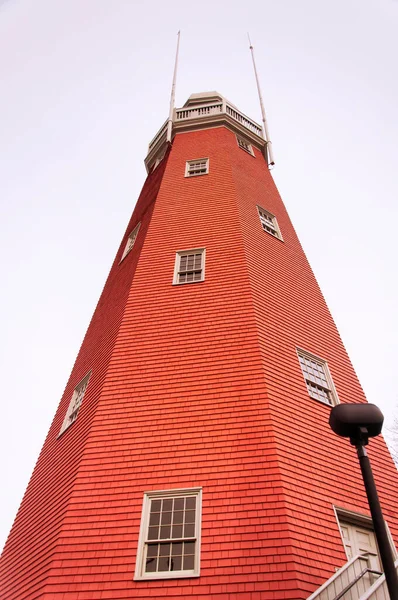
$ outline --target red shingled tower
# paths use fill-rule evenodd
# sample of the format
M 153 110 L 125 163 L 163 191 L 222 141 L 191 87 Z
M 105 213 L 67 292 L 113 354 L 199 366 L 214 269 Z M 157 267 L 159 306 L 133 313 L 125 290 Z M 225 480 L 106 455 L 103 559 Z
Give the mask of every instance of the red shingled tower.
M 353 447 L 330 432 L 328 421 L 331 406 L 339 402 L 365 402 L 364 395 L 324 300 L 267 167 L 266 146 L 260 127 L 217 93 L 193 94 L 183 108 L 174 110 L 171 145 L 166 140 L 167 122 L 150 144 L 146 165 L 149 173 L 129 223 L 4 550 L 0 566 L 0 599 L 8 600 L 189 598 L 193 600 L 305 599 L 341 568 L 328 588 L 334 585 L 335 595 L 365 567 L 379 568 L 366 498 Z M 398 476 L 382 438 L 376 438 L 369 447 L 385 517 L 393 537 L 398 538 Z M 382 586 L 383 577 L 367 572 L 354 585 L 354 598 L 373 583 Z

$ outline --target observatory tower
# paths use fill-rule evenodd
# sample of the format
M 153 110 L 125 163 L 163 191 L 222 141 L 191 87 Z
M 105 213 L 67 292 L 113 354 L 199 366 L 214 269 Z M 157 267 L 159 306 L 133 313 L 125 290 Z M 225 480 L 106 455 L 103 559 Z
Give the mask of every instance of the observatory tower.
M 217 92 L 192 94 L 184 106 L 175 110 L 152 141 L 145 162 L 148 175 L 123 238 L 7 542 L 0 563 L 0 600 L 125 600 L 130 599 L 303 600 L 309 597 L 334 598 L 351 582 L 353 598 L 359 598 L 372 586 L 384 586 L 364 488 L 352 446 L 332 433 L 328 424 L 331 407 L 340 402 L 367 402 L 313 274 L 268 169 L 267 145 L 261 127 Z M 382 438 L 373 439 L 369 450 L 391 539 L 398 540 L 398 475 Z M 326 583 L 328 596 L 318 589 Z

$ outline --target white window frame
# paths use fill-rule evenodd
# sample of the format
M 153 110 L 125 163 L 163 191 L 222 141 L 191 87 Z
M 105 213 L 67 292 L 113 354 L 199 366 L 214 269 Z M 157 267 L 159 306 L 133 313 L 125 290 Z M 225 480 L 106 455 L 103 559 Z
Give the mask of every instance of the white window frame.
M 254 157 L 255 156 L 254 151 L 252 146 L 244 137 L 236 135 L 236 139 L 237 141 L 238 147 Z
M 334 383 L 326 360 L 319 357 L 301 348 L 296 348 L 300 369 L 302 373 L 306 386 L 308 394 L 311 399 L 321 403 L 327 406 L 332 407 L 340 403 Z M 309 390 L 309 385 L 305 376 L 300 360 L 300 356 L 316 363 L 322 367 L 325 377 L 329 387 L 327 388 L 323 386 L 319 385 L 319 387 L 327 391 L 330 395 L 330 402 L 326 402 L 318 398 L 314 398 L 311 394 Z M 314 382 L 309 382 L 316 386 Z
M 132 249 L 136 241 L 140 227 L 141 223 L 140 221 L 130 233 L 127 239 L 127 240 L 123 254 L 120 261 L 121 262 L 123 261 Z
M 209 158 L 200 158 L 198 159 L 197 159 L 186 161 L 185 176 L 186 177 L 190 178 L 208 174 L 209 172 Z M 197 163 L 201 163 L 202 162 L 206 162 L 206 171 L 203 173 L 197 172 L 199 173 L 191 172 L 190 171 L 191 166 Z
M 62 425 L 59 434 L 59 436 L 67 429 L 76 421 L 88 386 L 92 371 L 89 371 L 85 377 L 81 380 L 75 388 L 71 399 Z M 80 389 L 84 387 L 83 393 L 80 398 Z M 76 406 L 76 401 L 79 403 Z
M 258 205 L 257 204 L 257 209 L 261 225 L 264 231 L 273 237 L 282 241 L 283 239 L 276 217 L 271 213 L 265 209 Z M 264 218 L 264 216 L 260 213 L 264 213 L 272 222 L 272 228 L 270 225 L 268 219 Z M 266 229 L 265 224 L 270 230 L 274 229 L 275 233 Z
M 177 489 L 145 492 L 144 497 L 138 545 L 134 580 L 139 580 L 199 577 L 200 573 L 200 558 L 202 495 L 202 488 Z M 191 570 L 169 571 L 145 572 L 147 549 L 149 543 L 156 543 L 157 540 L 147 540 L 147 534 L 149 526 L 149 521 L 151 502 L 154 499 L 177 498 L 182 496 L 192 496 L 196 497 L 195 529 L 195 535 L 191 538 L 179 538 L 178 541 L 190 540 L 195 540 L 195 547 L 194 568 Z M 173 542 L 172 537 L 169 542 Z
M 205 280 L 205 264 L 206 252 L 205 248 L 194 248 L 196 249 L 181 250 L 176 252 L 176 256 L 175 263 L 173 281 L 173 285 L 182 285 L 195 283 L 199 283 Z M 181 282 L 179 280 L 181 257 L 191 254 L 198 254 L 201 254 L 201 280 Z

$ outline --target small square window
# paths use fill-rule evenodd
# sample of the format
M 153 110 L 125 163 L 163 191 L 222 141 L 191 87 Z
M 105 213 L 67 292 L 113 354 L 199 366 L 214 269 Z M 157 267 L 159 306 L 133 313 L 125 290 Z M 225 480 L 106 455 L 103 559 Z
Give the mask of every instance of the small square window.
M 238 136 L 236 136 L 237 142 L 239 147 L 245 151 L 253 156 L 254 156 L 254 152 L 251 144 L 244 139 Z
M 297 351 L 300 364 L 310 397 L 323 403 L 333 406 L 339 403 L 337 395 L 326 361 L 303 350 L 298 349 Z
M 176 490 L 156 492 L 148 492 L 144 494 L 144 499 L 136 566 L 135 579 L 181 578 L 199 576 L 200 529 L 201 521 L 201 488 L 196 489 Z
M 136 240 L 140 226 L 140 222 L 131 232 L 128 237 L 124 251 L 121 259 L 120 262 L 122 262 L 127 255 L 131 250 Z
M 173 284 L 181 284 L 199 282 L 204 280 L 205 254 L 205 249 L 196 249 L 180 251 L 176 252 L 176 258 Z
M 66 415 L 64 421 L 60 430 L 59 435 L 60 435 L 71 425 L 76 421 L 83 399 L 86 390 L 88 385 L 91 374 L 91 370 L 76 387 L 73 393 Z
M 261 224 L 263 229 L 275 237 L 283 241 L 283 240 L 277 221 L 276 217 L 261 207 L 257 206 L 257 208 Z
M 186 161 L 186 166 L 185 177 L 192 177 L 201 175 L 208 174 L 209 170 L 209 158 L 201 159 Z

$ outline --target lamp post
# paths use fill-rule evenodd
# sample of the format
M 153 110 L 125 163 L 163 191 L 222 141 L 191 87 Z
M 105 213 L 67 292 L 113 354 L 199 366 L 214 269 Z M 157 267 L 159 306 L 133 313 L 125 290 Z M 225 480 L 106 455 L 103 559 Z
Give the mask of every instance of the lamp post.
M 375 437 L 381 433 L 384 417 L 378 407 L 372 404 L 341 404 L 334 407 L 331 412 L 329 422 L 331 428 L 337 435 L 350 438 L 350 443 L 356 447 L 359 461 L 375 532 L 388 590 L 391 600 L 398 600 L 398 578 L 383 516 L 369 458 L 365 447 L 368 443 L 370 437 Z

